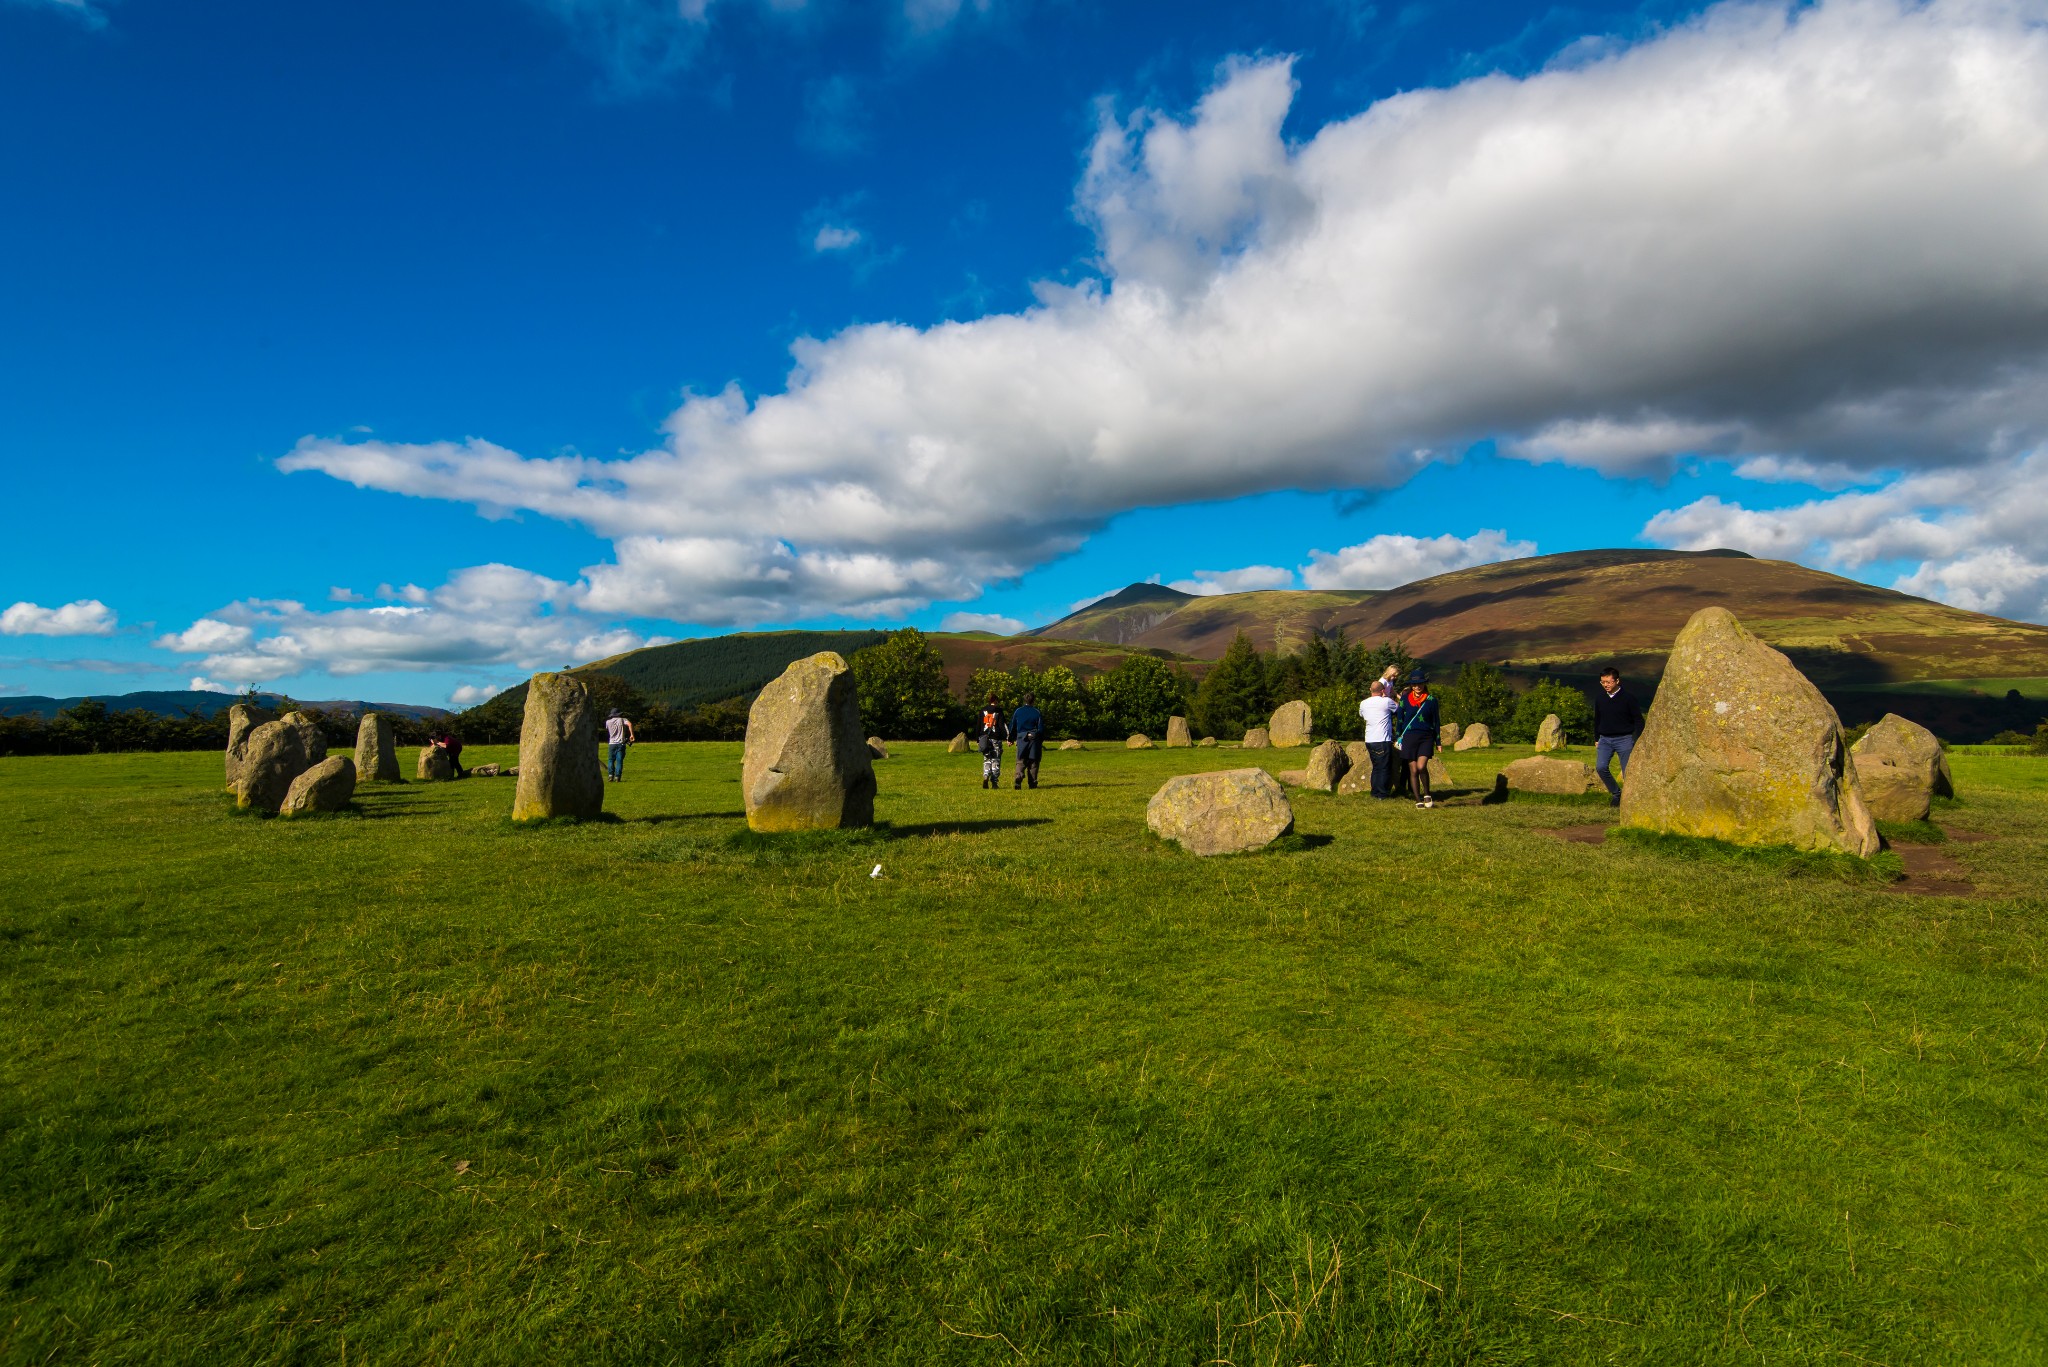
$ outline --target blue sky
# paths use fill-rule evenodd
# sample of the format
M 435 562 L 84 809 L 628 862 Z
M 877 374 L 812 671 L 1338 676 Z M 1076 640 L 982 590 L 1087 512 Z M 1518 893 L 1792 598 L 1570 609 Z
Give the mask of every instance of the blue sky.
M 489 0 L 419 5 L 0 1 L 0 441 L 12 494 L 0 509 L 0 690 L 60 694 L 259 681 L 305 696 L 444 702 L 644 640 L 769 625 L 1050 621 L 1083 599 L 1147 577 L 1206 587 L 1385 583 L 1499 556 L 1616 545 L 1739 545 L 2012 617 L 2048 618 L 2040 440 L 2048 334 L 2048 56 L 2029 16 L 1950 5 L 1825 4 L 1801 8 L 1159 3 Z

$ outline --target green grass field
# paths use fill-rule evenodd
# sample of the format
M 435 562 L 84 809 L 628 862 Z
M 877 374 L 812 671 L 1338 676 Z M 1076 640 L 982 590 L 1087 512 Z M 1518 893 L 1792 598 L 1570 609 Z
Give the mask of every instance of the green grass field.
M 1169 774 L 1248 762 L 1298 768 L 1304 752 L 1051 752 L 1039 792 L 980 791 L 977 759 L 911 745 L 879 765 L 881 830 L 783 839 L 744 834 L 735 745 L 640 746 L 602 824 L 512 828 L 510 779 L 364 789 L 359 814 L 289 823 L 231 815 L 214 754 L 0 759 L 0 1360 L 9 1363 L 1879 1363 L 2034 1364 L 2048 1358 L 2048 760 L 1957 756 L 1962 801 L 1937 819 L 1997 839 L 1944 845 L 1982 895 L 1916 898 L 1809 860 L 1702 858 L 1652 842 L 1566 843 L 1545 829 L 1609 820 L 1606 807 L 1525 800 L 1436 810 L 1296 793 L 1298 839 L 1262 855 L 1198 861 L 1146 834 L 1145 800 Z M 1450 757 L 1459 786 L 1481 789 L 1516 748 Z

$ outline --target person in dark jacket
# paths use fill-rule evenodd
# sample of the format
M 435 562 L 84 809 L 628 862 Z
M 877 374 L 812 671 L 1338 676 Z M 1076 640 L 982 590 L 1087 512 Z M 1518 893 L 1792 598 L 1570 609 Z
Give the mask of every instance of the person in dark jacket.
M 1006 723 L 995 693 L 990 692 L 980 716 L 978 744 L 983 760 L 983 788 L 988 789 L 1000 788 L 1003 746 L 1006 738 Z
M 1644 727 L 1643 711 L 1634 696 L 1622 687 L 1618 669 L 1609 665 L 1599 676 L 1600 687 L 1593 698 L 1594 728 L 1596 739 L 1596 772 L 1610 795 L 1611 805 L 1618 806 L 1621 800 L 1621 786 L 1610 772 L 1610 765 L 1617 757 L 1624 778 L 1634 742 Z
M 434 738 L 432 743 L 443 750 L 449 761 L 452 778 L 460 779 L 468 777 L 468 770 L 461 765 L 460 758 L 464 746 L 462 740 L 451 732 L 445 729 L 440 735 Z
M 1042 713 L 1035 705 L 1035 694 L 1027 691 L 1020 706 L 1010 716 L 1009 727 L 1015 750 L 1016 775 L 1012 790 L 1021 788 L 1028 782 L 1030 788 L 1036 789 L 1043 742 L 1044 722 Z
M 1433 795 L 1430 790 L 1428 768 L 1437 748 L 1441 727 L 1439 703 L 1429 693 L 1425 673 L 1419 668 L 1411 673 L 1407 687 L 1401 692 L 1394 720 L 1395 744 L 1402 758 L 1418 808 L 1433 808 Z

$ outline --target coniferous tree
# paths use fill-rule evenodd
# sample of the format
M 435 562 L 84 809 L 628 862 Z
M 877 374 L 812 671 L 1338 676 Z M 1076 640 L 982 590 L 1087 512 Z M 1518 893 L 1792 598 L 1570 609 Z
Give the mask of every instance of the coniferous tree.
M 1240 630 L 1222 656 L 1203 679 L 1194 699 L 1195 721 L 1205 734 L 1233 740 L 1252 727 L 1266 724 L 1272 705 L 1268 684 L 1266 661 L 1249 638 Z

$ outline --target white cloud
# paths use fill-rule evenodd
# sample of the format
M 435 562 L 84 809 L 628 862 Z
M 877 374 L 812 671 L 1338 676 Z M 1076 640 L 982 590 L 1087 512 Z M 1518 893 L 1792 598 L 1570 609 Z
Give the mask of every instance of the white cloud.
M 662 447 L 627 459 L 526 458 L 483 440 L 418 445 L 307 437 L 279 464 L 381 489 L 575 521 L 619 542 L 617 563 L 586 572 L 590 598 L 612 610 L 737 623 L 955 601 L 1071 551 L 1120 511 L 1275 490 L 1386 487 L 1483 437 L 1527 458 L 1644 471 L 1678 452 L 1793 459 L 1857 470 L 2004 459 L 2048 433 L 2048 40 L 2037 5 L 1986 0 L 1825 0 L 1809 6 L 1724 5 L 1633 47 L 1580 49 L 1568 66 L 1398 94 L 1295 143 L 1281 136 L 1294 85 L 1288 59 L 1230 62 L 1189 119 L 1104 109 L 1075 204 L 1096 235 L 1102 279 L 1069 288 L 1042 283 L 1035 308 L 921 329 L 882 322 L 799 343 L 783 393 L 692 395 L 667 421 Z M 959 478 L 961 469 L 1003 469 L 1038 492 L 1020 505 L 1009 482 Z
M 98 599 L 74 601 L 55 608 L 45 608 L 32 602 L 18 601 L 0 613 L 0 634 L 15 636 L 107 636 L 113 634 L 117 626 L 116 614 Z
M 449 700 L 452 705 L 459 707 L 469 707 L 488 700 L 504 690 L 497 685 L 471 685 L 465 684 L 455 688 L 450 695 Z
M 248 626 L 202 617 L 182 632 L 166 634 L 158 638 L 154 644 L 159 648 L 184 654 L 202 654 L 233 650 L 248 643 L 253 634 Z
M 818 228 L 812 240 L 812 250 L 821 254 L 849 250 L 859 244 L 863 239 L 860 229 L 845 225 L 827 224 Z
M 962 612 L 948 614 L 941 622 L 941 630 L 963 632 L 985 632 L 1008 636 L 1018 634 L 1026 629 L 1026 623 L 1018 619 L 998 614 Z
M 365 596 L 349 588 L 341 586 L 334 586 L 329 589 L 328 597 L 330 601 L 345 603 L 358 603 L 367 601 Z
M 1642 531 L 1646 539 L 1682 549 L 1732 548 L 1771 558 L 1800 559 L 1848 570 L 1895 562 L 1915 562 L 1917 567 L 1895 578 L 1893 587 L 1971 610 L 2048 622 L 2048 517 L 2043 517 L 2043 490 L 2048 488 L 2048 448 L 1988 464 L 1924 471 L 1898 477 L 1871 491 L 1852 491 L 1779 509 L 1753 509 L 1712 496 L 1654 515 Z
M 1510 541 L 1501 530 L 1482 530 L 1465 539 L 1447 534 L 1428 538 L 1386 533 L 1333 553 L 1311 550 L 1310 563 L 1301 569 L 1304 582 L 1311 589 L 1387 589 L 1462 568 L 1536 555 L 1538 546 L 1532 541 Z
M 1227 571 L 1196 570 L 1190 579 L 1171 581 L 1166 585 L 1181 592 L 1200 596 L 1210 596 L 1252 591 L 1291 588 L 1294 582 L 1294 572 L 1286 568 L 1264 565 L 1255 565 Z
M 216 682 L 203 676 L 194 676 L 189 681 L 187 687 L 189 691 L 195 691 L 231 694 L 239 691 L 233 687 Z

